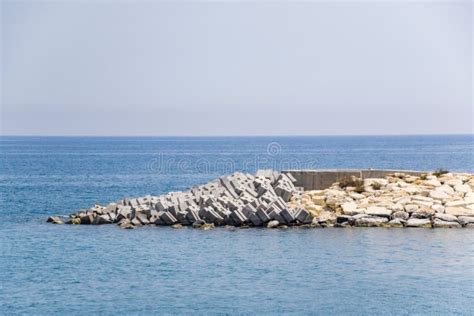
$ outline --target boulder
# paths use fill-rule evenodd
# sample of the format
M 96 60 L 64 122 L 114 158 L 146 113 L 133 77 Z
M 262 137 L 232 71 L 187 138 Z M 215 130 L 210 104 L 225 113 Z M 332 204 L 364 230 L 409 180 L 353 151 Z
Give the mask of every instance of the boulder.
M 450 206 L 445 208 L 445 213 L 448 214 L 456 216 L 474 216 L 474 210 L 468 208 L 462 207 L 454 207 Z
M 392 213 L 392 211 L 384 207 L 375 206 L 371 206 L 366 209 L 365 213 L 369 215 L 381 217 L 390 217 Z
M 55 216 L 50 216 L 49 218 L 48 216 L 47 222 L 55 224 L 64 224 L 62 220 L 59 217 Z
M 277 228 L 280 223 L 279 222 L 275 220 L 272 220 L 268 222 L 267 227 L 268 228 Z
M 440 213 L 435 213 L 434 215 L 435 221 L 436 219 L 448 222 L 458 222 L 458 218 L 456 216 L 448 214 Z
M 460 223 L 464 226 L 468 225 L 469 224 L 474 224 L 474 217 L 464 216 L 459 216 L 458 219 L 459 223 Z
M 431 218 L 435 213 L 436 212 L 432 209 L 427 207 L 423 207 L 412 213 L 411 218 L 423 219 L 427 218 Z
M 465 184 L 458 184 L 454 186 L 454 190 L 457 192 L 463 193 L 465 194 L 472 191 L 471 187 L 469 185 Z
M 460 228 L 461 226 L 457 221 L 455 222 L 451 222 L 438 219 L 435 219 L 433 222 L 433 227 L 436 228 Z
M 434 190 L 429 192 L 429 196 L 434 199 L 439 200 L 444 200 L 450 198 L 451 196 L 444 191 L 442 190 Z
M 78 217 L 75 217 L 71 218 L 68 222 L 67 220 L 66 224 L 70 224 L 75 225 L 81 224 L 81 219 Z
M 399 228 L 404 227 L 404 223 L 406 223 L 406 221 L 400 218 L 395 218 L 388 222 L 388 226 L 390 227 L 394 227 Z
M 414 204 L 406 204 L 405 206 L 404 204 L 405 211 L 409 213 L 410 214 L 414 212 L 419 209 L 419 206 Z
M 354 221 L 354 226 L 361 227 L 379 227 L 386 223 L 388 223 L 388 219 L 389 218 L 385 217 L 368 216 L 366 217 L 359 218 Z
M 431 222 L 429 219 L 423 218 L 411 218 L 407 220 L 406 227 L 416 227 L 427 228 L 431 228 L 432 226 Z
M 410 216 L 408 212 L 402 211 L 397 211 L 392 214 L 392 218 L 397 219 L 408 220 L 409 216 Z
M 207 231 L 208 230 L 210 230 L 214 228 L 214 226 L 215 228 L 214 223 L 206 223 L 202 224 L 200 227 L 199 225 L 199 229 Z
M 348 203 L 343 203 L 341 206 L 343 214 L 346 215 L 354 215 L 360 213 L 359 209 L 358 211 L 358 206 L 356 203 L 352 202 L 346 202 Z

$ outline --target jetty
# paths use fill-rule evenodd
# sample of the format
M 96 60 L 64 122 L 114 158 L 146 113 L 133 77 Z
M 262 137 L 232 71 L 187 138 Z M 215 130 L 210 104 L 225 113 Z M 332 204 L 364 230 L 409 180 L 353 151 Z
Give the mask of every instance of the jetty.
M 303 228 L 348 227 L 389 227 L 398 228 L 409 227 L 432 228 L 474 228 L 474 175 L 466 173 L 453 173 L 441 170 L 432 172 L 364 169 L 365 170 L 288 170 L 280 172 L 272 170 L 258 170 L 255 175 L 239 172 L 218 178 L 206 184 L 194 186 L 183 192 L 172 192 L 157 196 L 150 195 L 136 198 L 129 198 L 113 202 L 107 205 L 96 205 L 88 209 L 82 209 L 65 218 L 58 216 L 50 216 L 46 221 L 56 224 L 69 224 L 92 225 L 115 224 L 122 228 L 130 229 L 145 225 L 170 226 L 174 228 L 191 227 L 206 230 L 219 226 L 234 228 L 260 227 L 285 229 L 294 227 Z

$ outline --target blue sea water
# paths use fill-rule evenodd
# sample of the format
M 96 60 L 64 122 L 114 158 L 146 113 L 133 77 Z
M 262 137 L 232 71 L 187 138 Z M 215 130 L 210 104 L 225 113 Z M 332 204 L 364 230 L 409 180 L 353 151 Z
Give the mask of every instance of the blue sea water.
M 174 230 L 164 227 L 148 227 L 132 230 L 121 230 L 114 225 L 96 226 L 49 225 L 44 222 L 48 215 L 67 215 L 78 209 L 123 198 L 185 189 L 191 185 L 204 183 L 225 173 L 236 171 L 254 172 L 258 168 L 290 169 L 307 168 L 381 168 L 430 170 L 442 168 L 454 171 L 474 172 L 474 144 L 472 135 L 450 136 L 290 137 L 139 138 L 125 137 L 0 137 L 0 314 L 337 314 L 474 314 L 474 233 L 467 229 L 299 229 L 279 230 L 249 229 L 232 231 L 221 228 L 210 231 L 188 229 Z

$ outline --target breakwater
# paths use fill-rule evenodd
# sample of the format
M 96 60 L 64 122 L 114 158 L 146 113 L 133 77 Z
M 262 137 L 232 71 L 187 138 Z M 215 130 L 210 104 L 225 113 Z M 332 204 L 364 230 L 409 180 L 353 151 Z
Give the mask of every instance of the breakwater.
M 285 228 L 292 227 L 404 227 L 449 228 L 474 227 L 474 177 L 470 174 L 441 172 L 427 172 L 384 170 L 297 170 L 278 172 L 271 170 L 259 170 L 255 175 L 238 173 L 222 177 L 206 184 L 193 187 L 183 192 L 172 192 L 159 196 L 148 196 L 117 201 L 104 206 L 98 205 L 73 213 L 65 220 L 55 216 L 49 217 L 47 221 L 52 223 L 83 224 L 99 225 L 116 223 L 122 228 L 133 228 L 144 225 L 170 226 L 174 228 L 189 226 L 206 230 L 216 226 Z

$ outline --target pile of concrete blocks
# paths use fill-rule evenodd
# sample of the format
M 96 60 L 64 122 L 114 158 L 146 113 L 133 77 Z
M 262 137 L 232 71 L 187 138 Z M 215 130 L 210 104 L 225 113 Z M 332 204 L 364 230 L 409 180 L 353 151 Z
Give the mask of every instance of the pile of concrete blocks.
M 148 196 L 118 201 L 105 206 L 97 205 L 88 210 L 83 210 L 71 215 L 70 223 L 91 224 L 103 224 L 116 223 L 122 226 L 138 226 L 151 224 L 160 225 L 191 225 L 197 222 L 203 222 L 216 225 L 249 226 L 264 226 L 270 221 L 277 221 L 282 225 L 294 225 L 311 223 L 311 215 L 305 209 L 290 209 L 287 203 L 298 190 L 294 185 L 296 181 L 290 173 L 281 173 L 271 170 L 258 170 L 255 175 L 239 172 L 219 178 L 203 185 L 194 186 L 183 192 L 172 192 L 159 196 Z

